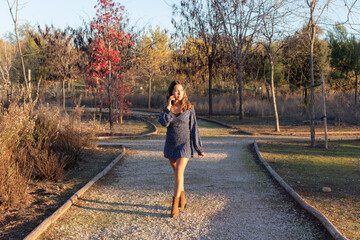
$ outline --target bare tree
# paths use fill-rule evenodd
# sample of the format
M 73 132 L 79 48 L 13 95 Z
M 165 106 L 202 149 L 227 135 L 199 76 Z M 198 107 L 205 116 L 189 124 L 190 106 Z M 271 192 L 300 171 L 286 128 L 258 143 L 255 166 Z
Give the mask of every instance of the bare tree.
M 13 68 L 13 64 L 16 51 L 15 46 L 6 41 L 4 41 L 0 39 L 0 72 L 3 83 L 1 83 L 4 87 L 7 93 L 7 99 L 8 101 L 10 95 L 9 91 L 11 88 L 10 74 L 10 70 Z
M 207 59 L 209 95 L 209 115 L 213 115 L 212 91 L 213 71 L 219 38 L 217 28 L 215 13 L 213 9 L 212 0 L 182 0 L 179 6 L 174 4 L 173 7 L 173 16 L 172 23 L 182 36 L 187 38 L 187 40 L 193 40 L 192 44 L 197 45 L 199 51 L 203 52 Z M 200 39 L 203 44 L 198 44 Z M 180 16 L 180 20 L 176 18 Z
M 360 1 L 356 0 L 343 0 L 344 4 L 347 9 L 346 23 L 348 23 L 354 32 L 360 33 L 360 10 Z
M 328 9 L 329 5 L 337 0 L 304 0 L 307 7 L 309 11 L 308 28 L 308 35 L 310 43 L 310 68 L 311 88 L 311 92 L 310 115 L 310 122 L 311 142 L 311 146 L 314 147 L 315 145 L 315 123 L 314 125 L 315 117 L 314 92 L 314 81 L 315 83 L 314 76 L 314 47 L 316 32 L 318 27 L 317 26 L 322 15 L 326 9 Z
M 356 0 L 344 0 L 344 4 L 348 11 L 347 13 L 347 17 L 346 21 L 350 26 L 352 30 L 358 33 L 360 33 L 360 20 L 359 22 L 360 14 L 360 1 Z M 360 70 L 360 61 L 359 57 L 360 53 L 360 44 L 353 36 L 352 43 L 352 48 L 354 65 L 355 77 L 355 97 L 354 101 L 355 109 L 358 103 L 358 77 Z
M 26 71 L 24 61 L 22 52 L 21 45 L 18 32 L 18 9 L 19 5 L 18 0 L 14 0 L 11 4 L 9 0 L 6 0 L 6 1 L 8 5 L 11 16 L 14 24 L 14 28 L 17 41 L 18 49 L 21 60 L 23 72 L 23 75 L 26 89 L 29 90 L 30 90 L 31 87 L 27 77 L 26 75 Z
M 79 75 L 79 67 L 80 55 L 74 47 L 73 42 L 73 38 L 74 36 L 70 28 L 66 28 L 65 30 L 57 29 L 53 26 L 49 27 L 47 25 L 43 31 L 38 25 L 39 32 L 39 36 L 33 36 L 36 43 L 42 50 L 44 53 L 42 60 L 42 65 L 47 67 L 51 69 L 49 74 L 53 81 L 62 82 L 63 108 L 65 108 L 65 82 L 75 78 Z M 58 96 L 58 100 L 61 98 Z
M 233 60 L 236 65 L 238 73 L 237 79 L 239 87 L 239 99 L 240 103 L 239 112 L 239 119 L 244 119 L 243 98 L 243 66 L 249 49 L 253 42 L 255 36 L 258 32 L 263 12 L 261 12 L 265 0 L 234 1 L 226 0 L 221 1 L 219 0 L 212 0 L 215 9 L 217 22 L 220 25 L 219 34 L 222 35 L 224 40 L 231 52 Z
M 350 42 L 351 51 L 352 51 L 351 57 L 352 65 L 352 70 L 354 71 L 355 75 L 355 87 L 354 106 L 356 109 L 358 102 L 358 77 L 360 70 L 360 43 L 358 40 L 357 41 L 353 35 Z
M 265 40 L 262 44 L 266 50 L 270 66 L 270 80 L 272 96 L 272 100 L 274 112 L 275 120 L 275 131 L 280 132 L 279 118 L 277 108 L 275 89 L 274 78 L 274 68 L 275 62 L 280 50 L 284 46 L 284 42 L 280 39 L 284 37 L 285 28 L 286 24 L 284 23 L 285 17 L 289 15 L 289 11 L 285 9 L 287 1 L 283 0 L 281 1 L 268 1 L 263 5 L 261 18 L 262 22 L 261 34 Z

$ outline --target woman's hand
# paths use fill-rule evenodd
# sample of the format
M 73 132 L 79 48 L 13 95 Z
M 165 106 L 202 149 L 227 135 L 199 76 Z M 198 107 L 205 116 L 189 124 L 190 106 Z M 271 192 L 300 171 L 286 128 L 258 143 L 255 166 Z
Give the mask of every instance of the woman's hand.
M 205 153 L 203 152 L 197 155 L 201 158 L 205 156 Z
M 170 111 L 172 104 L 171 102 L 175 100 L 175 96 L 173 95 L 171 95 L 168 100 L 167 110 L 168 109 Z

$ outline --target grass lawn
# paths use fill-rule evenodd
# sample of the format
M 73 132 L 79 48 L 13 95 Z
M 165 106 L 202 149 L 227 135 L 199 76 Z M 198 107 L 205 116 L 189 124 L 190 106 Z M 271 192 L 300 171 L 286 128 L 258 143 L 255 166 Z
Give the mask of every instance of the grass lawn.
M 346 140 L 342 141 L 334 141 L 329 143 L 329 149 L 324 149 L 319 147 L 309 148 L 308 143 L 300 142 L 286 142 L 276 141 L 260 142 L 259 146 L 262 156 L 283 179 L 300 195 L 321 212 L 349 239 L 360 239 L 360 140 Z M 322 191 L 322 187 L 330 187 L 332 191 L 326 193 Z
M 127 117 L 123 117 L 123 122 L 121 125 L 120 121 L 114 121 L 113 126 L 113 134 L 119 136 L 124 136 L 144 134 L 151 132 L 153 130 L 149 124 L 137 118 Z M 85 112 L 82 117 L 83 130 L 90 128 L 95 131 L 95 136 L 106 136 L 110 135 L 110 125 L 107 120 L 103 119 L 101 121 L 97 120 L 94 121 L 94 113 L 90 112 Z
M 273 132 L 275 131 L 274 119 L 269 117 L 263 118 L 246 118 L 240 121 L 237 116 L 214 116 L 210 117 L 217 120 L 239 128 L 246 131 L 256 134 L 268 134 L 302 136 L 310 135 L 310 127 L 307 121 L 297 121 L 289 119 L 280 118 L 280 133 Z M 328 125 L 328 135 L 355 135 L 360 136 L 360 125 L 337 124 L 329 122 Z M 322 122 L 318 121 L 315 126 L 317 135 L 323 135 L 324 131 Z
M 143 121 L 135 119 L 124 119 L 123 123 L 118 122 L 118 123 L 115 122 L 113 126 L 113 133 L 116 135 L 122 136 L 133 135 L 144 134 L 152 131 L 152 130 L 149 125 L 149 124 Z M 110 126 L 108 122 L 106 121 L 96 122 L 96 134 L 100 136 L 105 135 L 109 135 L 110 133 Z

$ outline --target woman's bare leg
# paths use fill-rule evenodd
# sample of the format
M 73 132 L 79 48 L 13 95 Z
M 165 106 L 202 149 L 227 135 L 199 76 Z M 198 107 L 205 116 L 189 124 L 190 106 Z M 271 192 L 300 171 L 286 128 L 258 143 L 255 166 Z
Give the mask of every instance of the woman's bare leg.
M 188 160 L 188 158 L 180 158 L 176 160 L 175 174 L 174 191 L 174 197 L 180 197 L 181 190 L 182 191 L 184 191 L 184 173 Z
M 174 172 L 175 178 L 176 178 L 175 172 L 176 170 L 177 160 L 175 159 L 169 159 L 169 162 Z M 182 181 L 181 190 L 182 191 L 184 191 L 184 181 Z
M 176 159 L 169 159 L 169 162 L 175 174 L 176 164 Z

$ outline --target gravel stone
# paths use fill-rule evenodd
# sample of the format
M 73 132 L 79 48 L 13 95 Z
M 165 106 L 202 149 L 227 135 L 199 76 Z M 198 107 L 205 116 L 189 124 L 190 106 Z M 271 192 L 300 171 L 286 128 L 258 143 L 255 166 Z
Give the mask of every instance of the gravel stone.
M 43 239 L 258 239 L 331 239 L 324 229 L 292 200 L 257 164 L 247 147 L 252 142 L 250 138 L 232 137 L 210 138 L 202 138 L 206 156 L 202 159 L 194 158 L 189 161 L 185 173 L 185 189 L 188 202 L 188 207 L 184 210 L 180 210 L 179 218 L 171 218 L 170 214 L 173 188 L 173 175 L 172 170 L 167 160 L 163 158 L 163 149 L 164 139 L 137 140 L 112 142 L 112 144 L 122 144 L 130 148 L 130 152 L 126 156 L 122 164 L 116 166 L 104 177 L 91 188 L 43 235 Z

